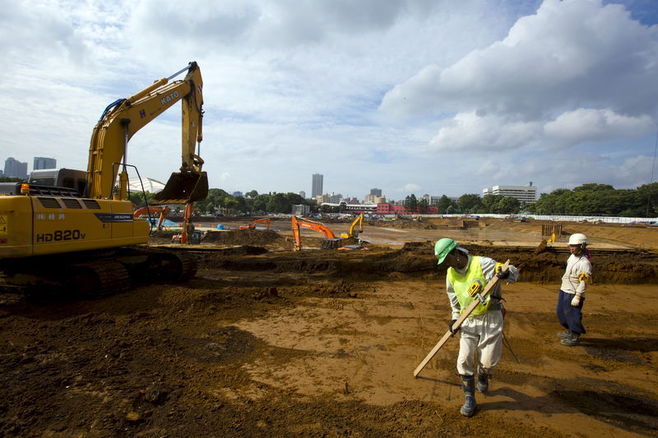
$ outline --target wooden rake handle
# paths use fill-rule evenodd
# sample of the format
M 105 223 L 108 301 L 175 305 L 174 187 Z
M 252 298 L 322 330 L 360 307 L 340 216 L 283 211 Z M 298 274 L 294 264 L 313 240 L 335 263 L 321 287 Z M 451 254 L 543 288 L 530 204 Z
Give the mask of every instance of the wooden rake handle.
M 414 371 L 414 377 L 416 377 L 443 346 L 456 330 L 460 328 L 462 324 L 465 320 L 480 303 L 480 300 L 475 299 L 471 303 L 464 311 L 452 326 L 432 349 Z M 498 282 L 501 279 L 495 274 L 480 294 L 482 298 L 486 298 Z M 501 268 L 501 272 L 506 272 L 509 268 L 510 260 L 507 260 Z

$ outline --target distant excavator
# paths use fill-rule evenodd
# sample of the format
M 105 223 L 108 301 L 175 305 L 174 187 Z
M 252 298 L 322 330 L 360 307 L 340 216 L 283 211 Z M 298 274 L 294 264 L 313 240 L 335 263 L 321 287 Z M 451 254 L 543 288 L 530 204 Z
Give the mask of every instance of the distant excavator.
M 302 246 L 301 239 L 301 228 L 307 229 L 323 233 L 325 237 L 323 240 L 321 248 L 324 249 L 335 249 L 341 247 L 341 240 L 335 236 L 335 234 L 327 227 L 322 223 L 292 216 L 291 221 L 294 243 L 294 250 L 297 251 L 301 250 Z
M 157 223 L 157 230 L 161 230 L 164 222 L 171 209 L 167 206 L 145 206 L 135 210 L 133 213 L 133 218 L 136 219 L 146 216 L 150 219 L 148 220 L 151 221 L 151 214 L 160 214 Z
M 363 222 L 364 216 L 363 212 L 357 216 L 351 224 L 348 233 L 341 233 L 340 237 L 343 239 L 358 239 L 359 234 L 363 231 Z M 356 228 L 358 224 L 358 229 Z
M 242 225 L 238 228 L 241 230 L 252 230 L 256 229 L 256 225 L 260 223 L 264 223 L 266 225 L 266 229 L 270 231 L 270 222 L 271 222 L 269 218 L 261 218 L 253 221 L 249 224 Z

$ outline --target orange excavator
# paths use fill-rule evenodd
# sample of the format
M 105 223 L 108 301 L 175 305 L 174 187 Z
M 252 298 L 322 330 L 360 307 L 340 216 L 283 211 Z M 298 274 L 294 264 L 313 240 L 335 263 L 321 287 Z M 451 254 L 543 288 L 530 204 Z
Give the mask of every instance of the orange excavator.
M 133 213 L 133 218 L 137 219 L 143 216 L 147 216 L 151 219 L 151 214 L 159 214 L 159 218 L 157 224 L 157 230 L 161 230 L 165 219 L 170 211 L 170 208 L 167 206 L 145 206 L 135 210 Z
M 301 228 L 307 229 L 320 232 L 324 234 L 325 238 L 322 243 L 322 249 L 335 249 L 341 246 L 340 239 L 337 238 L 331 230 L 322 223 L 292 216 L 291 223 L 294 241 L 294 250 L 297 251 L 301 250 Z
M 253 230 L 255 229 L 257 224 L 262 223 L 266 224 L 266 229 L 269 230 L 270 228 L 270 219 L 268 218 L 261 218 L 253 221 L 249 224 L 242 225 L 238 228 L 241 230 Z

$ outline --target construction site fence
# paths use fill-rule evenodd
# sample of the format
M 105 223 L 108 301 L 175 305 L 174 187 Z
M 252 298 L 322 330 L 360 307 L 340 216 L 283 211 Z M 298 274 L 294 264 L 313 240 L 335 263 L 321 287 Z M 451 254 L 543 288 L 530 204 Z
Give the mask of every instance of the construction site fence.
M 423 215 L 415 214 L 410 217 L 437 218 L 476 218 L 485 217 L 516 220 L 531 219 L 544 221 L 567 222 L 586 222 L 597 223 L 599 222 L 608 223 L 658 225 L 658 217 L 651 218 L 629 217 L 593 216 L 578 216 L 556 215 L 545 215 L 523 214 L 514 215 L 502 214 L 479 214 L 475 215 L 453 214 L 427 214 Z M 396 215 L 389 215 L 393 217 Z

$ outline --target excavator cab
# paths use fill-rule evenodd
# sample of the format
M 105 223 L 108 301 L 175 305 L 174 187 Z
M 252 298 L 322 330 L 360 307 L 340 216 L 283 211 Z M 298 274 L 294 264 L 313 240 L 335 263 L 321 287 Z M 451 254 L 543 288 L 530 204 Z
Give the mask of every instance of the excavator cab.
M 166 203 L 185 203 L 194 202 L 206 199 L 209 188 L 207 174 L 206 172 L 195 173 L 193 172 L 176 172 L 172 173 L 163 190 L 155 195 L 155 199 L 159 202 Z

